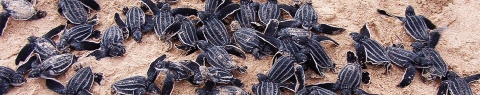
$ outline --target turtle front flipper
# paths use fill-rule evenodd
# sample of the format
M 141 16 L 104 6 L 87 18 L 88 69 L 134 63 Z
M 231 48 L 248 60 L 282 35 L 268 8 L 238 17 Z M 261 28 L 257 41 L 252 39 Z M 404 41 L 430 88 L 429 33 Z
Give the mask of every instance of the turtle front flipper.
M 174 75 L 170 73 L 169 72 L 164 80 L 161 92 L 161 95 L 170 95 L 172 92 L 174 88 L 174 83 L 175 83 L 174 79 Z
M 291 91 L 296 92 L 295 89 L 296 89 L 296 85 L 294 84 L 292 84 L 280 83 L 279 87 L 284 88 Z
M 340 46 L 338 45 L 340 44 L 331 38 L 326 36 L 320 35 L 316 35 L 312 36 L 312 39 L 319 42 L 325 41 L 329 41 L 333 43 L 337 46 Z
M 274 47 L 275 48 L 277 48 L 281 46 L 282 45 L 281 40 L 278 39 L 272 36 L 269 36 L 261 34 L 262 33 L 257 33 L 257 36 L 265 42 Z
M 56 36 L 66 28 L 66 26 L 64 25 L 60 25 L 52 29 L 48 32 L 42 36 L 42 38 L 49 39 L 50 39 Z
M 81 2 L 87 7 L 96 11 L 97 11 L 101 10 L 100 5 L 94 0 L 78 0 Z
M 476 75 L 469 76 L 462 78 L 468 83 L 470 83 L 476 81 L 480 79 L 480 74 L 476 74 Z
M 5 28 L 6 28 L 7 24 L 8 21 L 10 16 L 12 16 L 7 12 L 1 12 L 0 15 L 0 27 L 1 31 L 0 32 L 0 37 L 2 35 Z
M 238 47 L 231 45 L 227 45 L 223 47 L 225 48 L 224 49 L 229 53 L 242 58 L 245 59 L 246 59 L 246 57 L 245 52 Z
M 154 61 L 151 63 L 149 69 L 147 71 L 147 80 L 151 82 L 154 82 L 156 79 L 158 75 L 159 71 L 157 71 L 156 67 L 158 63 L 164 60 L 165 58 L 166 60 L 166 56 L 165 54 L 159 57 Z
M 40 19 L 46 16 L 47 14 L 47 12 L 45 11 L 37 10 L 35 14 L 27 20 L 35 20 Z
M 174 16 L 178 14 L 185 16 L 189 16 L 192 15 L 197 16 L 197 14 L 198 10 L 191 8 L 174 8 L 176 9 L 172 9 L 171 14 L 172 15 Z
M 364 69 L 368 68 L 366 67 L 367 55 L 365 47 L 361 44 L 357 42 L 354 42 L 354 46 L 356 53 L 357 58 L 358 56 L 358 61 L 361 65 L 363 69 Z
M 382 15 L 393 17 L 394 17 L 402 21 L 404 21 L 404 17 L 396 16 L 386 12 L 385 10 L 377 9 L 377 13 L 381 14 Z
M 149 32 L 153 29 L 155 24 L 154 20 L 154 16 L 152 15 L 150 15 L 146 14 L 145 17 L 145 23 L 141 25 L 142 32 L 144 33 Z
M 87 57 L 91 56 L 95 56 L 96 61 L 97 60 L 101 60 L 99 59 L 103 58 L 107 56 L 105 50 L 101 49 L 103 50 L 96 50 L 91 53 L 87 55 Z
M 283 10 L 289 14 L 292 18 L 294 18 L 297 10 L 294 6 L 283 4 L 279 4 L 278 7 L 282 10 Z
M 278 28 L 279 30 L 283 28 L 292 28 L 301 26 L 301 21 L 295 20 L 288 20 L 284 21 L 280 21 L 278 25 Z
M 273 19 L 269 20 L 269 21 L 263 33 L 268 36 L 272 36 L 272 37 L 276 36 L 276 33 L 279 27 L 280 23 L 277 19 Z
M 362 81 L 365 85 L 366 84 L 370 83 L 370 74 L 367 72 L 362 72 Z
M 129 37 L 129 28 L 128 30 L 127 26 L 124 21 L 123 21 L 118 13 L 115 13 L 114 19 L 116 24 L 118 25 L 116 26 L 120 26 L 118 27 L 122 30 L 123 38 L 126 39 Z
M 401 83 L 396 86 L 401 87 L 403 88 L 409 85 L 413 80 L 415 76 L 416 72 L 416 70 L 414 66 L 409 66 L 407 67 L 402 80 L 403 81 L 399 82 Z
M 95 50 L 100 48 L 100 43 L 93 42 L 87 41 L 82 41 L 84 42 L 73 43 L 72 48 L 73 46 L 74 50 Z
M 53 79 L 46 79 L 46 84 L 47 88 L 57 93 L 62 94 L 66 94 L 66 87 L 65 89 L 64 85 L 60 84 L 62 83 L 57 80 Z
M 171 24 L 161 33 L 163 33 L 162 36 L 164 36 L 160 38 L 163 40 L 171 40 L 171 38 L 175 36 L 179 31 L 181 29 L 182 25 L 181 23 L 176 22 Z
M 312 32 L 322 33 L 334 35 L 337 34 L 339 34 L 346 30 L 346 29 L 338 27 L 331 26 L 326 24 L 317 24 L 319 25 L 314 25 L 312 28 Z
M 16 71 L 17 73 L 23 75 L 27 73 L 31 68 L 32 70 L 32 64 L 35 62 L 40 61 L 36 59 L 38 58 L 36 57 L 30 57 L 30 59 L 26 62 L 18 67 Z
M 296 80 L 295 87 L 294 91 L 297 92 L 295 91 L 299 91 L 305 88 L 306 81 L 305 79 L 305 75 L 303 67 L 300 65 L 295 65 L 295 76 Z
M 431 48 L 435 48 L 438 43 L 441 36 L 441 34 L 439 34 L 447 28 L 443 27 L 442 28 L 438 28 L 433 30 L 433 32 L 430 32 L 430 39 L 428 43 L 428 47 Z
M 219 20 L 223 20 L 225 18 L 229 15 L 233 14 L 234 13 L 238 10 L 240 10 L 240 5 L 238 4 L 230 4 L 220 9 L 216 15 L 216 16 Z
M 422 15 L 419 15 L 419 18 L 423 19 L 423 20 L 428 28 L 431 29 L 436 29 L 436 25 L 434 24 L 432 24 L 434 23 Z
M 17 56 L 15 60 L 15 64 L 18 65 L 21 61 L 25 61 L 28 57 L 29 56 L 32 54 L 35 48 L 35 44 L 31 43 L 29 43 L 25 45 L 20 51 Z

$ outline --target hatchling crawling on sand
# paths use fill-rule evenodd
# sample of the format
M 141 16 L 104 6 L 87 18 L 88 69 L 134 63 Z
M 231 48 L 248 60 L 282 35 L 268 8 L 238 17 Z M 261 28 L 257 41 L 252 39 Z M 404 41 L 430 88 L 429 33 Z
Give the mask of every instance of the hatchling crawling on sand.
M 76 71 L 77 71 L 69 81 L 66 86 L 62 85 L 63 84 L 59 81 L 55 79 L 46 79 L 46 84 L 47 88 L 59 94 L 78 95 L 92 95 L 92 93 L 88 90 L 90 90 L 94 82 L 100 84 L 101 81 L 103 77 L 102 74 L 98 73 L 93 73 L 91 68 L 89 67 L 81 67 L 81 65 L 79 69 L 78 67 Z
M 33 20 L 40 19 L 46 16 L 47 14 L 47 12 L 46 11 L 36 10 L 35 5 L 38 2 L 35 0 L 1 0 L 1 3 L 3 7 L 6 11 L 0 13 L 0 37 L 3 33 L 3 32 L 7 25 L 9 18 L 11 18 L 15 20 Z
M 122 32 L 122 31 L 118 26 L 114 25 L 110 27 L 104 32 L 104 33 L 102 38 L 100 42 L 100 50 L 96 50 L 86 56 L 95 56 L 96 60 L 100 60 L 102 58 L 107 57 L 111 57 L 124 56 L 122 55 L 126 53 L 125 47 L 123 44 L 124 38 Z
M 99 38 L 101 35 L 100 31 L 96 30 L 94 30 L 94 26 L 98 24 L 98 19 L 96 14 L 95 16 L 93 16 L 89 23 L 78 25 L 76 25 L 71 28 L 67 30 L 64 30 L 63 34 L 60 36 L 60 40 L 56 45 L 59 50 L 63 52 L 70 52 L 71 48 L 73 48 L 73 50 L 94 50 L 100 48 L 100 47 L 99 43 L 98 43 L 91 41 L 86 40 L 89 38 Z
M 272 47 L 276 49 L 277 48 L 281 45 L 281 41 L 275 37 L 262 34 L 261 32 L 251 28 L 241 28 L 237 29 L 233 29 L 236 30 L 233 35 L 233 37 L 237 45 L 241 48 L 247 52 L 252 53 L 256 59 L 261 59 L 267 55 L 270 53 L 268 51 L 264 51 L 267 46 L 268 46 Z M 271 20 L 265 31 L 276 31 L 278 24 L 278 20 Z M 233 25 L 236 24 L 242 24 L 240 23 L 232 23 L 231 26 L 242 26 L 240 25 Z
M 137 42 L 141 42 L 142 38 L 142 32 L 147 32 L 151 30 L 154 24 L 152 15 L 146 15 L 144 11 L 140 7 L 134 6 L 132 8 L 124 7 L 124 13 L 122 13 L 126 15 L 126 18 L 124 22 L 120 17 L 118 13 L 115 13 L 115 21 L 118 26 L 122 29 L 122 33 L 124 34 L 124 39 L 128 38 L 128 35 L 132 35 L 133 39 Z
M 363 67 L 361 68 L 366 68 L 365 65 L 366 62 L 369 62 L 373 64 L 374 65 L 382 65 L 386 66 L 386 72 L 388 73 L 389 70 L 391 66 L 390 61 L 391 63 L 391 61 L 386 54 L 387 54 L 385 48 L 378 42 L 370 38 L 370 31 L 366 24 L 361 28 L 360 32 L 353 32 L 349 34 L 350 36 L 354 41 L 354 46 L 356 53 L 356 54 L 358 57 L 359 63 L 362 64 Z
M 31 78 L 37 78 L 39 77 L 47 79 L 51 79 L 61 74 L 70 68 L 72 64 L 73 64 L 77 61 L 78 57 L 77 57 L 72 54 L 65 53 L 67 54 L 62 54 L 53 56 L 47 59 L 42 61 L 41 64 L 39 62 L 35 62 L 29 65 L 32 65 L 32 69 L 29 74 L 28 77 Z M 29 64 L 24 64 L 27 65 Z
M 207 81 L 204 86 L 205 87 L 196 89 L 196 93 L 199 95 L 250 95 L 250 93 L 246 91 L 239 87 L 235 86 L 216 86 L 216 84 L 215 83 L 211 81 Z
M 32 36 L 28 37 L 28 39 L 29 43 L 28 43 L 21 49 L 16 58 L 15 63 L 17 65 L 21 62 L 26 60 L 32 53 L 33 53 L 37 54 L 35 56 L 39 58 L 37 59 L 44 60 L 45 60 L 52 56 L 61 54 L 61 51 L 57 50 L 55 44 L 51 38 L 52 38 L 62 31 L 65 27 L 65 25 L 59 25 L 48 32 L 41 37 Z
M 474 94 L 469 84 L 470 83 L 476 81 L 478 81 L 480 78 L 480 74 L 470 75 L 472 76 L 463 77 L 463 78 L 459 76 L 454 72 L 452 71 L 448 71 L 445 80 L 444 79 L 440 86 L 437 95 L 474 95 Z
M 6 94 L 8 91 L 8 87 L 9 89 L 10 85 L 12 86 L 20 86 L 24 84 L 27 80 L 19 73 L 18 73 L 14 70 L 10 68 L 4 66 L 0 66 L 0 81 L 2 85 L 0 87 L 0 94 Z
M 94 0 L 59 0 L 58 2 L 58 6 L 57 11 L 68 20 L 69 23 L 75 24 L 75 25 L 88 23 L 88 17 L 90 12 L 89 9 L 94 9 L 92 10 L 98 11 L 101 9 L 99 4 Z
M 252 91 L 257 95 L 279 95 L 281 94 L 280 87 L 285 88 L 294 92 L 304 89 L 305 82 L 304 71 L 302 66 L 296 64 L 293 57 L 291 56 L 281 56 L 278 58 L 273 58 L 275 59 L 273 65 L 273 67 L 269 70 L 267 75 L 261 73 L 257 74 L 259 84 L 254 84 L 252 87 Z M 295 80 L 292 84 L 286 83 L 284 82 L 290 79 L 291 78 L 295 78 Z

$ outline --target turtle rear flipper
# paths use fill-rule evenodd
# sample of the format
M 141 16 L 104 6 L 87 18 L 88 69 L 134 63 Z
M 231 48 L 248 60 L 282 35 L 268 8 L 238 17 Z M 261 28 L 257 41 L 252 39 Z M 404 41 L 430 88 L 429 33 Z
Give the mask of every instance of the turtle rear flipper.
M 52 29 L 48 32 L 42 36 L 42 37 L 46 39 L 50 39 L 56 36 L 66 28 L 66 26 L 64 25 L 60 25 Z
M 225 48 L 224 49 L 229 53 L 242 58 L 245 59 L 246 59 L 246 56 L 244 51 L 237 47 L 232 45 L 227 45 L 223 47 Z
M 396 86 L 401 87 L 403 88 L 409 85 L 413 80 L 415 76 L 416 70 L 414 66 L 409 66 L 407 67 L 402 80 L 399 85 Z
M 35 20 L 40 19 L 46 16 L 47 14 L 47 12 L 45 11 L 37 10 L 35 14 L 27 20 Z
M 191 8 L 174 8 L 176 9 L 172 9 L 171 14 L 172 15 L 174 16 L 178 14 L 185 16 L 189 16 L 192 15 L 197 16 L 197 14 L 198 10 Z
M 174 83 L 175 83 L 174 79 L 174 75 L 170 73 L 169 73 L 164 80 L 161 92 L 161 95 L 170 95 L 172 92 L 174 88 Z
M 62 83 L 57 80 L 51 79 L 46 79 L 46 84 L 47 88 L 57 93 L 62 94 L 66 94 L 66 87 L 65 89 L 64 85 L 60 84 Z
M 294 18 L 297 10 L 295 7 L 289 5 L 283 4 L 279 4 L 278 7 L 282 10 L 283 10 L 289 14 L 290 14 L 291 17 Z
M 226 6 L 221 9 L 220 9 L 216 15 L 217 18 L 221 20 L 222 20 L 227 17 L 227 16 L 232 14 L 236 12 L 238 10 L 240 10 L 240 5 L 238 4 L 230 4 Z
M 154 20 L 154 16 L 152 15 L 150 15 L 146 14 L 145 17 L 145 23 L 141 25 L 142 32 L 148 32 L 153 29 L 155 24 Z
M 0 27 L 1 31 L 0 32 L 0 37 L 2 35 L 5 28 L 6 28 L 7 24 L 8 21 L 10 16 L 12 16 L 7 12 L 1 12 L 0 15 Z
M 25 61 L 28 57 L 29 56 L 32 54 L 35 48 L 35 44 L 31 43 L 29 43 L 25 45 L 20 51 L 17 56 L 15 60 L 15 64 L 18 65 L 21 61 Z
M 96 11 L 97 11 L 101 10 L 100 5 L 94 0 L 78 0 L 81 2 L 87 7 Z
M 93 42 L 87 41 L 82 41 L 84 42 L 73 43 L 72 48 L 73 46 L 74 50 L 95 50 L 100 48 L 100 43 Z

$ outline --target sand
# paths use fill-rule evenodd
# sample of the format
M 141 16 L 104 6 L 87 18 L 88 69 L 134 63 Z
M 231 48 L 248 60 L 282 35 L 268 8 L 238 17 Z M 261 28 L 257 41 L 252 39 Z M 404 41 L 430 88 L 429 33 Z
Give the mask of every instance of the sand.
M 337 26 L 345 28 L 347 32 L 337 35 L 327 35 L 340 43 L 337 47 L 330 43 L 323 43 L 327 52 L 337 65 L 335 69 L 337 72 L 326 72 L 324 78 L 308 78 L 308 84 L 312 84 L 322 82 L 334 82 L 336 81 L 338 71 L 346 64 L 345 55 L 346 51 L 353 51 L 353 40 L 347 35 L 351 32 L 359 31 L 364 24 L 368 24 L 369 28 L 371 29 L 372 39 L 376 40 L 384 46 L 388 46 L 394 43 L 402 43 L 407 45 L 414 41 L 404 30 L 402 22 L 397 19 L 380 15 L 375 12 L 377 8 L 383 9 L 393 14 L 403 16 L 406 6 L 411 5 L 414 7 L 417 14 L 425 16 L 431 20 L 439 27 L 449 27 L 444 32 L 436 49 L 440 54 L 448 65 L 448 69 L 456 72 L 461 76 L 466 76 L 480 73 L 480 60 L 479 55 L 480 35 L 478 23 L 480 20 L 478 9 L 480 6 L 480 2 L 476 0 L 444 0 L 440 1 L 428 0 L 393 1 L 387 0 L 350 0 L 346 1 L 330 0 L 313 0 L 313 5 L 319 17 L 319 23 L 323 23 Z M 195 59 L 199 52 L 193 54 L 188 56 L 184 56 L 185 52 L 177 49 L 173 49 L 167 52 L 167 44 L 159 40 L 157 35 L 153 32 L 144 34 L 142 43 L 136 43 L 133 39 L 129 38 L 124 42 L 127 52 L 123 57 L 113 58 L 105 58 L 98 61 L 91 57 L 85 57 L 92 51 L 74 51 L 73 53 L 80 57 L 76 64 L 81 64 L 92 67 L 94 72 L 101 72 L 105 75 L 102 85 L 94 84 L 90 91 L 97 95 L 103 95 L 110 94 L 110 87 L 115 81 L 129 77 L 139 75 L 145 76 L 148 67 L 151 62 L 164 53 L 168 56 L 167 60 L 175 61 L 184 60 L 191 60 Z M 67 21 L 56 10 L 58 0 L 38 0 L 37 9 L 48 11 L 47 17 L 38 20 L 30 21 L 20 21 L 10 20 L 6 29 L 0 39 L 0 65 L 15 69 L 18 67 L 13 63 L 20 49 L 27 43 L 27 37 L 32 36 L 41 36 L 49 30 Z M 372 79 L 370 84 L 362 84 L 361 89 L 371 93 L 375 93 L 389 95 L 401 95 L 411 94 L 420 95 L 437 93 L 438 87 L 440 81 L 433 81 L 421 82 L 420 75 L 416 75 L 414 81 L 410 86 L 403 88 L 395 87 L 400 81 L 405 70 L 394 65 L 390 74 L 384 74 L 385 70 L 384 66 L 374 66 L 370 65 L 366 71 L 370 72 Z M 238 64 L 248 66 L 247 72 L 243 74 L 235 73 L 235 76 L 243 81 L 246 86 L 244 89 L 251 92 L 251 85 L 258 83 L 256 75 L 259 73 L 266 73 L 271 66 L 271 56 L 261 60 L 257 60 L 249 53 L 246 60 L 237 57 L 233 57 Z M 141 3 L 137 0 L 97 0 L 102 7 L 101 11 L 92 12 L 99 15 L 100 23 L 94 28 L 101 31 L 105 31 L 109 26 L 114 25 L 114 21 L 113 17 L 116 12 L 120 13 L 123 6 L 139 6 Z M 20 87 L 11 87 L 8 94 L 13 95 L 27 95 L 35 94 L 52 95 L 56 93 L 46 88 L 44 79 L 26 79 L 29 81 Z M 197 86 L 193 86 L 186 81 L 176 82 L 173 94 L 177 95 L 194 94 Z M 174 8 L 181 7 L 192 7 L 198 9 L 203 10 L 203 2 L 199 0 L 181 0 L 178 4 L 173 5 Z M 70 69 L 65 73 L 56 78 L 64 84 L 75 74 L 74 69 Z M 480 83 L 476 82 L 470 84 L 475 94 L 480 94 Z M 154 83 L 162 86 L 164 75 L 160 75 Z M 279 0 L 279 3 L 286 4 L 290 4 L 292 0 Z M 267 0 L 262 0 L 258 2 L 265 3 Z M 309 75 L 316 76 L 311 71 Z M 286 91 L 285 94 L 294 94 Z M 100 39 L 92 39 L 96 42 Z M 408 49 L 412 49 L 408 45 Z

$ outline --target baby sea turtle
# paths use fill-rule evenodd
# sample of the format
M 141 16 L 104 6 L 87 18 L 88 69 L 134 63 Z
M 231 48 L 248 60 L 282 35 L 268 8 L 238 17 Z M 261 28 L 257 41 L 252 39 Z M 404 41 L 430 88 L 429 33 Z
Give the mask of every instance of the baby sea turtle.
M 160 92 L 160 90 L 158 86 L 152 81 L 147 80 L 147 78 L 143 76 L 134 76 L 132 77 L 126 78 L 115 82 L 111 87 L 112 91 L 112 93 L 125 94 L 136 95 L 140 95 L 148 93 L 155 94 L 159 94 Z
M 480 74 L 464 77 L 463 78 L 459 76 L 454 72 L 452 71 L 448 71 L 447 74 L 446 79 L 448 80 L 443 80 L 443 81 L 439 87 L 439 91 L 438 91 L 437 95 L 474 95 L 474 94 L 469 84 L 470 83 L 476 81 L 480 79 Z
M 93 73 L 91 68 L 89 67 L 86 67 L 78 69 L 74 76 L 71 78 L 66 86 L 66 87 L 62 85 L 62 83 L 57 80 L 53 79 L 46 79 L 46 85 L 48 88 L 49 89 L 59 94 L 64 94 L 83 95 L 89 95 L 93 94 L 89 92 L 93 84 L 93 82 L 95 82 L 99 84 L 102 79 L 102 74 L 94 73 Z
M 301 27 L 306 30 L 310 30 L 317 33 L 334 34 L 338 34 L 344 31 L 345 31 L 345 29 L 325 24 L 318 24 L 318 16 L 312 5 L 312 0 L 306 0 L 305 3 L 303 3 L 295 13 L 294 19 L 296 19 L 292 21 L 294 22 L 290 22 L 290 27 L 294 26 L 297 27 Z M 284 23 L 288 23 L 289 21 L 288 21 Z
M 216 68 L 220 68 L 226 71 L 232 71 L 236 69 L 237 70 L 241 73 L 245 72 L 247 68 L 246 66 L 237 66 L 233 59 L 230 57 L 229 53 L 245 59 L 246 58 L 245 54 L 241 49 L 237 47 L 232 45 L 220 46 L 215 46 L 211 44 L 204 40 L 199 40 L 197 44 L 197 46 L 201 49 L 202 53 L 198 55 L 196 62 L 200 64 L 209 63 L 212 67 Z
M 61 51 L 66 52 L 70 52 L 70 48 L 72 48 L 75 50 L 94 50 L 100 48 L 100 46 L 99 44 L 92 41 L 89 41 L 86 39 L 91 38 L 99 38 L 101 35 L 100 31 L 96 30 L 94 30 L 94 26 L 98 23 L 96 21 L 98 21 L 96 14 L 93 19 L 97 19 L 93 21 L 95 21 L 96 22 L 85 24 L 77 25 L 69 29 L 64 31 L 62 35 L 60 36 L 60 40 L 58 44 L 55 46 Z
M 300 90 L 301 91 L 296 92 L 296 95 L 336 95 L 338 94 L 332 91 L 318 86 L 312 85 L 313 86 L 308 86 L 304 89 Z
M 125 22 L 122 21 L 118 13 L 115 14 L 115 21 L 117 25 L 121 28 L 125 30 L 124 32 L 123 30 L 124 35 L 132 35 L 135 41 L 137 42 L 141 42 L 142 36 L 142 32 L 147 32 L 151 30 L 151 28 L 146 28 L 148 27 L 152 27 L 154 22 L 152 20 L 153 16 L 145 14 L 144 10 L 136 6 L 131 7 L 133 8 L 124 7 L 124 13 L 126 16 Z M 124 37 L 127 38 L 129 37 Z
M 8 91 L 8 87 L 9 89 L 10 85 L 12 86 L 20 86 L 24 84 L 27 80 L 22 75 L 18 73 L 14 70 L 10 68 L 4 66 L 0 66 L 0 80 L 2 85 L 0 90 L 0 94 L 6 94 Z
M 235 41 L 237 45 L 247 52 L 252 53 L 256 59 L 261 59 L 267 55 L 268 53 L 263 51 L 263 47 L 264 48 L 268 45 L 274 48 L 278 48 L 281 44 L 281 41 L 278 39 L 272 36 L 265 35 L 258 31 L 254 29 L 250 28 L 239 28 L 241 29 L 236 29 L 236 30 L 233 35 Z M 274 25 L 269 25 L 277 23 L 278 25 L 278 21 L 276 20 L 271 20 L 267 26 L 268 27 L 277 27 Z M 277 29 L 275 28 L 266 28 L 267 30 L 265 31 L 277 31 L 275 30 L 268 30 L 271 29 Z
M 101 48 L 100 50 L 96 50 L 93 52 L 87 55 L 87 57 L 90 56 L 95 56 L 96 60 L 99 60 L 104 57 L 111 57 L 124 56 L 122 55 L 126 53 L 125 47 L 123 44 L 124 38 L 122 32 L 122 31 L 118 26 L 114 25 L 110 27 L 104 32 L 104 33 L 103 37 L 100 42 L 100 46 Z
M 390 46 L 386 47 L 387 54 L 389 58 L 394 64 L 402 68 L 406 68 L 406 70 L 403 76 L 403 78 L 401 82 L 396 86 L 403 87 L 401 88 L 408 86 L 413 80 L 415 76 L 416 70 L 416 68 L 423 69 L 430 68 L 432 64 L 431 64 L 429 59 L 427 58 L 429 57 L 424 57 L 420 56 L 415 53 L 414 52 L 403 49 L 404 48 L 399 45 L 393 45 L 395 46 Z
M 69 21 L 70 23 L 75 24 L 84 24 L 88 22 L 88 19 L 89 9 L 94 9 L 92 10 L 98 11 L 101 9 L 99 4 L 94 0 L 61 0 L 58 2 L 58 6 L 57 11 Z
M 252 25 L 252 23 L 256 23 L 257 17 L 257 11 L 259 7 L 259 4 L 256 2 L 251 1 L 253 0 L 240 0 L 240 10 L 238 10 L 235 14 L 235 18 L 239 23 L 239 25 L 243 28 L 255 28 Z
M 284 4 L 278 5 L 278 1 L 276 0 L 266 0 L 268 1 L 264 4 L 260 4 L 259 11 L 258 9 L 258 14 L 261 24 L 264 25 L 268 24 L 268 21 L 271 19 L 275 19 L 279 20 L 281 16 L 281 12 L 280 9 L 285 10 L 286 10 L 286 12 L 293 16 L 294 15 L 296 10 L 292 7 Z
M 36 10 L 35 6 L 36 2 L 36 0 L 2 0 L 1 3 L 6 12 L 1 12 L 0 15 L 0 37 L 6 27 L 8 21 L 10 17 L 15 20 L 33 20 L 40 19 L 46 16 L 47 14 L 47 12 L 46 11 Z
M 166 59 L 166 55 L 164 54 L 151 63 L 150 67 L 147 73 L 148 77 L 153 78 L 157 78 L 153 76 L 157 76 L 161 72 L 168 74 L 171 73 L 175 81 L 180 81 L 186 79 L 191 76 L 191 74 L 192 70 L 188 67 L 187 66 L 191 64 L 195 65 L 196 64 L 194 61 L 188 60 L 183 60 L 179 62 L 165 61 L 164 60 Z M 156 79 L 152 79 L 150 80 L 154 80 Z
M 171 25 L 174 21 L 175 20 L 174 16 L 172 16 L 170 4 L 168 3 L 164 3 L 160 2 L 156 5 L 160 5 L 158 7 L 150 0 L 142 0 L 143 3 L 149 7 L 154 14 L 154 29 L 157 35 L 163 40 L 165 39 L 164 34 L 165 29 Z
M 73 64 L 77 61 L 78 57 L 77 57 L 72 54 L 65 53 L 67 54 L 62 54 L 53 56 L 44 61 L 40 64 L 32 64 L 32 69 L 28 76 L 30 78 L 37 78 L 39 77 L 47 79 L 52 79 L 57 76 L 63 73 L 70 68 L 72 64 Z
M 229 0 L 207 0 L 206 2 L 205 11 L 198 11 L 197 15 L 200 19 L 200 20 L 203 25 L 199 29 L 204 36 L 207 41 L 212 44 L 216 46 L 223 46 L 227 45 L 232 44 L 232 40 L 230 35 L 226 27 L 221 20 L 225 18 L 229 15 L 234 13 L 235 12 L 240 9 L 240 5 L 238 4 L 234 4 Z
M 447 66 L 447 65 L 439 53 L 434 49 L 437 44 L 439 40 L 441 35 L 438 31 L 435 31 L 431 33 L 430 37 L 431 39 L 430 40 L 426 45 L 422 42 L 418 42 L 418 41 L 411 44 L 411 45 L 413 48 L 413 52 L 422 57 L 424 57 L 430 61 L 431 67 L 423 69 L 423 80 L 432 80 L 437 78 L 441 78 L 445 77 L 448 71 Z
M 338 75 L 338 77 L 337 82 L 332 85 L 331 83 L 325 83 L 317 84 L 317 86 L 327 88 L 325 89 L 330 89 L 333 91 L 341 91 L 341 95 L 351 95 L 353 91 L 353 93 L 360 94 L 364 95 L 368 93 L 363 90 L 359 88 L 361 83 L 369 83 L 370 78 L 368 72 L 362 72 L 361 66 L 356 62 L 357 58 L 353 52 L 349 51 L 347 53 L 347 65 L 342 68 Z
M 176 17 L 176 22 L 174 23 L 181 23 L 181 27 L 177 33 L 176 34 L 182 44 L 181 45 L 175 44 L 175 47 L 182 50 L 186 50 L 187 51 L 186 55 L 189 55 L 193 53 L 198 50 L 195 43 L 199 40 L 198 36 L 204 36 L 202 35 L 197 35 L 197 31 L 195 26 L 193 22 L 189 20 L 184 16 L 177 14 Z
M 301 89 L 303 89 L 305 80 L 304 81 L 303 71 L 303 67 L 302 67 L 298 65 L 294 65 L 296 64 L 292 56 L 282 56 L 274 60 L 273 66 L 269 71 L 267 75 L 261 74 L 257 74 L 258 78 L 259 84 L 254 84 L 252 87 L 252 91 L 257 95 L 280 95 L 280 87 L 289 89 L 290 90 L 295 92 Z M 283 83 L 286 81 L 294 76 L 297 82 L 293 84 L 291 84 Z
M 211 81 L 207 81 L 205 84 L 204 88 L 200 88 L 196 89 L 196 93 L 199 95 L 250 95 L 250 93 L 246 91 L 239 87 L 235 86 L 216 86 L 216 84 L 215 83 Z
M 430 40 L 429 35 L 429 29 L 435 29 L 436 27 L 431 21 L 422 15 L 416 15 L 414 9 L 410 4 L 406 9 L 405 13 L 405 17 L 403 17 L 392 15 L 388 13 L 383 10 L 377 9 L 377 12 L 383 15 L 389 16 L 391 17 L 395 17 L 403 22 L 405 30 L 406 30 L 408 34 L 416 40 L 419 41 L 425 42 Z
M 15 63 L 17 66 L 21 61 L 25 61 L 32 53 L 35 53 L 39 60 L 45 60 L 52 56 L 61 54 L 61 52 L 57 50 L 56 46 L 55 48 L 55 43 L 50 39 L 55 36 L 62 31 L 65 27 L 65 25 L 59 25 L 48 32 L 41 37 L 32 36 L 28 37 L 28 39 L 29 43 L 28 43 L 21 49 L 16 58 Z
M 324 76 L 323 75 L 322 71 L 327 70 L 334 71 L 335 67 L 335 65 L 333 61 L 328 55 L 324 48 L 324 46 L 319 42 L 328 41 L 333 42 L 337 47 L 339 44 L 337 42 L 330 38 L 326 36 L 315 36 L 318 38 L 313 39 L 309 39 L 308 43 L 307 43 L 305 48 L 308 50 L 307 55 L 309 60 L 307 60 L 306 64 L 310 66 L 307 67 L 310 67 L 315 70 L 316 73 L 322 76 Z
M 391 63 L 390 65 L 390 60 L 386 54 L 387 54 L 385 49 L 381 44 L 374 40 L 370 38 L 370 31 L 367 26 L 367 24 L 365 24 L 360 31 L 360 32 L 361 33 L 355 32 L 350 33 L 350 37 L 354 40 L 354 47 L 358 57 L 359 62 L 364 66 L 365 66 L 365 62 L 370 61 L 374 65 L 384 65 L 388 68 L 386 68 L 387 72 L 388 73 Z

